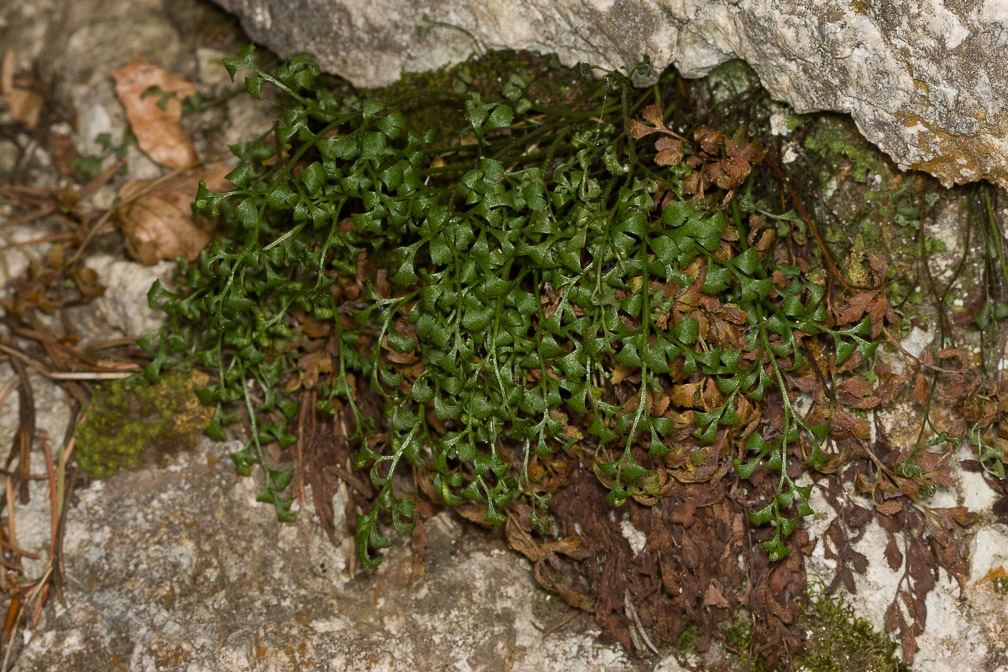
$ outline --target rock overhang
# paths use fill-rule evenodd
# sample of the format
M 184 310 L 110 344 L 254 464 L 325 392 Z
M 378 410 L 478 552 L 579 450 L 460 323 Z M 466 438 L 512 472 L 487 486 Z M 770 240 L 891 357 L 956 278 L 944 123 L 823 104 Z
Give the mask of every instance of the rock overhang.
M 300 51 L 313 51 L 322 67 L 360 86 L 375 87 L 394 82 L 402 72 L 432 69 L 467 57 L 476 49 L 524 49 L 541 53 L 554 52 L 566 66 L 587 61 L 605 68 L 628 70 L 649 54 L 656 73 L 671 63 L 686 77 L 700 77 L 727 60 L 741 58 L 754 69 L 773 98 L 790 104 L 797 112 L 832 111 L 850 114 L 863 134 L 905 170 L 921 170 L 936 176 L 945 186 L 985 179 L 1008 188 L 1008 68 L 1003 68 L 1003 55 L 1008 53 L 1008 0 L 963 0 L 959 2 L 900 0 L 881 4 L 827 0 L 649 0 L 636 3 L 618 0 L 502 0 L 490 3 L 459 0 L 217 0 L 217 4 L 238 15 L 249 36 L 285 57 Z M 433 28 L 422 35 L 420 28 L 425 24 Z

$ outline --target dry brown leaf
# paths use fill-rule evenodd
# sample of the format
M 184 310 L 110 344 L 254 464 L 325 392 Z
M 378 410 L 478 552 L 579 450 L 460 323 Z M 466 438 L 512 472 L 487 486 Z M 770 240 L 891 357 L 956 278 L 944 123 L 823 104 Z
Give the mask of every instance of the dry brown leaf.
M 913 398 L 916 403 L 923 406 L 927 400 L 929 387 L 923 373 L 918 372 L 916 376 L 915 384 L 913 392 Z
M 832 409 L 830 417 L 830 431 L 839 438 L 844 438 L 853 436 L 864 440 L 868 438 L 870 430 L 870 425 L 867 419 L 854 416 L 849 413 L 842 407 L 836 407 Z
M 179 124 L 181 116 L 181 100 L 196 93 L 195 86 L 142 59 L 136 59 L 128 65 L 112 72 L 115 82 L 115 90 L 126 111 L 126 115 L 140 147 L 152 160 L 167 167 L 179 169 L 191 164 L 198 159 L 191 140 Z M 165 99 L 160 95 L 150 95 L 142 97 L 145 92 L 158 88 L 166 94 L 175 94 Z
M 775 286 L 782 289 L 788 287 L 790 283 L 789 279 L 778 269 L 774 269 L 772 273 L 772 280 Z
M 636 140 L 638 140 L 643 137 L 658 130 L 658 129 L 646 125 L 634 119 L 630 119 L 629 123 L 631 136 Z
M 663 113 L 660 107 L 652 104 L 647 106 L 642 113 L 642 118 L 652 123 L 658 130 L 665 130 L 664 127 Z
M 44 101 L 43 97 L 34 91 L 16 86 L 14 75 L 17 65 L 17 60 L 12 50 L 8 49 L 4 54 L 3 60 L 0 66 L 0 95 L 8 108 L 13 118 L 30 128 L 34 128 L 38 124 Z
M 674 385 L 672 390 L 671 399 L 679 408 L 695 408 L 701 406 L 698 392 L 699 394 L 702 382 L 694 382 Z
M 225 176 L 230 169 L 221 161 L 191 172 L 157 184 L 147 180 L 135 180 L 128 182 L 120 189 L 119 196 L 124 204 L 118 211 L 119 221 L 130 256 L 145 264 L 152 265 L 163 259 L 173 259 L 182 256 L 192 261 L 209 241 L 212 223 L 207 220 L 194 221 L 190 205 L 195 198 L 200 180 L 205 182 L 211 191 L 224 191 L 231 187 Z
M 867 310 L 870 316 L 873 325 L 873 329 L 877 328 L 876 325 L 880 325 L 882 321 L 890 312 L 890 306 L 887 296 L 881 292 L 876 292 L 876 296 L 869 304 Z
M 70 162 L 81 157 L 72 140 L 69 136 L 54 132 L 50 136 L 53 163 L 61 175 L 70 175 L 73 171 L 70 166 Z
M 864 493 L 873 490 L 875 486 L 875 482 L 872 481 L 862 473 L 858 472 L 855 477 L 855 486 L 858 492 L 863 494 Z
M 932 512 L 937 515 L 946 529 L 951 530 L 955 528 L 953 522 L 961 526 L 966 527 L 972 524 L 977 516 L 964 506 L 957 506 L 955 507 L 940 508 L 938 507 L 932 508 Z
M 332 322 L 320 322 L 314 319 L 314 317 L 306 315 L 301 321 L 301 329 L 309 339 L 313 339 L 324 338 L 328 336 L 332 327 Z
M 839 386 L 841 390 L 855 398 L 862 398 L 871 394 L 873 390 L 873 383 L 869 381 L 865 378 L 860 376 L 855 376 L 841 383 Z
M 316 385 L 319 379 L 320 373 L 327 373 L 332 371 L 332 361 L 330 356 L 323 351 L 303 355 L 298 361 L 298 366 L 303 372 L 302 384 L 307 389 L 313 389 Z
M 890 569 L 890 570 L 895 571 L 902 567 L 903 557 L 902 553 L 899 549 L 895 539 L 892 533 L 887 533 L 887 544 L 884 552 L 884 556 Z
M 897 499 L 889 499 L 876 502 L 876 509 L 885 516 L 892 516 L 901 511 L 902 509 L 902 501 Z
M 724 609 L 728 609 L 730 605 L 723 595 L 718 581 L 716 579 L 709 584 L 704 596 L 703 601 L 703 606 L 713 606 Z
M 875 272 L 880 280 L 884 280 L 888 266 L 888 262 L 885 256 L 874 250 L 870 249 L 866 251 L 869 261 L 870 266 Z
M 611 381 L 613 385 L 617 385 L 633 372 L 630 368 L 622 365 L 618 365 L 613 373 Z
M 835 309 L 836 311 L 838 325 L 843 325 L 855 323 L 860 321 L 869 303 L 874 295 L 872 292 L 862 292 L 855 295 L 845 302 L 844 307 Z
M 667 137 L 661 137 L 655 143 L 655 147 L 658 152 L 654 160 L 657 165 L 678 165 L 682 159 L 684 151 L 684 145 L 683 141 L 677 138 Z
M 938 354 L 940 360 L 941 359 L 952 358 L 958 360 L 956 368 L 961 369 L 966 369 L 969 363 L 969 359 L 965 352 L 959 349 L 947 347 L 940 350 Z
M 892 632 L 901 627 L 904 620 L 900 612 L 897 602 L 893 601 L 889 605 L 886 610 L 884 617 L 884 627 L 886 632 Z
M 652 412 L 654 416 L 661 416 L 667 409 L 670 403 L 670 398 L 666 395 L 660 395 L 654 405 Z

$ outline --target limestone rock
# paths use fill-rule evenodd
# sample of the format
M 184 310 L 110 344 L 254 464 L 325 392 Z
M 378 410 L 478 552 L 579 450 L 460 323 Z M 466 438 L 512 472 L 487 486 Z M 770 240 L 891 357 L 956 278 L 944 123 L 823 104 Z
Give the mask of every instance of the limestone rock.
M 106 287 L 105 295 L 94 299 L 95 307 L 110 326 L 129 338 L 138 338 L 158 329 L 166 320 L 165 314 L 148 306 L 147 293 L 156 279 L 167 281 L 174 269 L 174 263 L 163 261 L 151 267 L 105 255 L 94 255 L 86 260 L 86 265 L 98 274 L 99 283 Z
M 742 58 L 755 69 L 769 92 L 801 113 L 823 110 L 850 113 L 865 136 L 893 158 L 902 169 L 925 169 L 947 185 L 986 178 L 1008 187 L 1008 71 L 1002 66 L 1008 49 L 1008 0 L 964 0 L 957 2 L 902 0 L 887 3 L 837 2 L 830 0 L 649 0 L 640 3 L 617 0 L 504 0 L 493 2 L 459 0 L 215 0 L 239 16 L 248 34 L 285 57 L 301 51 L 315 52 L 324 68 L 365 86 L 380 86 L 396 80 L 401 71 L 421 71 L 462 59 L 481 47 L 555 52 L 564 64 L 585 62 L 627 70 L 648 53 L 657 69 L 673 63 L 686 77 L 699 77 L 727 59 Z M 425 16 L 438 23 L 420 39 Z
M 48 624 L 28 640 L 13 670 L 59 670 L 63 672 L 121 669 L 175 671 L 301 670 L 336 671 L 474 670 L 557 671 L 570 669 L 570 661 L 579 661 L 586 669 L 629 672 L 639 668 L 625 654 L 599 645 L 583 627 L 563 632 L 542 632 L 569 615 L 537 588 L 526 567 L 497 539 L 464 529 L 446 512 L 427 522 L 432 544 L 423 577 L 412 576 L 412 555 L 407 544 L 396 544 L 375 574 L 360 573 L 352 579 L 346 571 L 353 540 L 344 535 L 343 504 L 338 493 L 333 497 L 341 543 L 333 546 L 310 507 L 298 507 L 297 523 L 278 524 L 273 509 L 255 502 L 261 485 L 251 478 L 239 480 L 226 454 L 237 447 L 203 440 L 193 452 L 183 452 L 165 468 L 147 467 L 94 483 L 78 492 L 78 502 L 67 522 L 64 543 L 67 605 L 46 612 Z

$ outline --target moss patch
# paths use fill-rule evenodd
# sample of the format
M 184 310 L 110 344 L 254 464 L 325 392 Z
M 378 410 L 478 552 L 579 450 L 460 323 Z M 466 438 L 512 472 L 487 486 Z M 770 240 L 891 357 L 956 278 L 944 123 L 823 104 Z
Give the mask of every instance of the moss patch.
M 75 431 L 76 457 L 81 469 L 94 478 L 112 477 L 121 467 L 135 468 L 148 448 L 154 448 L 158 455 L 174 452 L 182 447 L 191 448 L 195 443 L 197 433 L 208 426 L 213 416 L 213 410 L 200 404 L 193 391 L 209 383 L 209 375 L 199 371 L 167 374 L 153 384 L 138 376 L 101 385 L 95 393 L 85 421 L 78 424 Z
M 795 145 L 801 149 L 801 156 L 790 165 L 802 192 L 809 195 L 806 205 L 814 214 L 829 247 L 852 283 L 864 286 L 869 272 L 865 252 L 870 249 L 880 252 L 889 261 L 886 288 L 892 304 L 903 316 L 929 322 L 935 318 L 933 302 L 925 301 L 930 292 L 924 269 L 925 257 L 921 248 L 921 216 L 933 223 L 944 206 L 941 194 L 947 194 L 933 178 L 920 173 L 902 173 L 888 158 L 861 136 L 851 121 L 838 115 L 823 115 L 807 122 L 795 136 Z M 924 244 L 928 261 L 946 251 L 946 244 L 934 235 L 934 225 L 924 226 Z
M 807 629 L 806 655 L 798 658 L 800 668 L 816 672 L 843 672 L 851 670 L 863 670 L 905 672 L 910 669 L 899 662 L 896 643 L 888 636 L 875 630 L 869 621 L 856 615 L 850 605 L 839 595 L 829 595 L 819 588 L 810 592 L 809 598 L 803 606 L 799 618 Z
M 417 73 L 404 73 L 399 81 L 372 93 L 384 102 L 408 99 L 398 108 L 409 118 L 410 126 L 432 132 L 436 145 L 467 143 L 472 130 L 466 115 L 464 96 L 471 92 L 479 93 L 484 99 L 509 100 L 519 112 L 533 105 L 551 108 L 561 107 L 573 111 L 578 109 L 577 102 L 602 85 L 597 79 L 581 77 L 576 70 L 562 67 L 556 57 L 541 56 L 530 52 L 494 51 L 481 58 L 474 57 L 460 63 L 444 66 L 436 70 Z M 417 96 L 421 92 L 444 91 L 444 96 Z
M 810 587 L 801 606 L 796 629 L 806 631 L 805 654 L 794 658 L 795 669 L 807 672 L 843 672 L 860 671 L 883 672 L 911 672 L 910 668 L 900 662 L 897 643 L 889 636 L 876 630 L 867 619 L 857 616 L 852 608 L 840 594 L 827 594 L 822 587 Z M 747 619 L 739 619 L 734 626 L 723 632 L 730 649 L 740 652 L 734 670 L 748 669 L 752 672 L 776 672 L 777 668 L 766 668 L 761 660 L 750 660 L 748 654 L 752 649 L 751 625 Z

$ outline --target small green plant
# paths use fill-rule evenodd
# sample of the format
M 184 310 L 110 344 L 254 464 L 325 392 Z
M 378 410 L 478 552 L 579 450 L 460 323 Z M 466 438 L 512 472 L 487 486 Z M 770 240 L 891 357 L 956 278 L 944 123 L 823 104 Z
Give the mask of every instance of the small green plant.
M 502 524 L 516 499 L 530 503 L 534 522 L 545 530 L 549 494 L 562 485 L 564 460 L 587 455 L 615 507 L 630 499 L 654 504 L 671 478 L 693 482 L 720 478 L 730 469 L 743 479 L 772 473 L 774 494 L 751 511 L 752 524 L 774 526 L 764 545 L 772 559 L 782 558 L 797 519 L 808 514 L 811 485 L 797 485 L 801 470 L 832 466 L 826 435 L 867 431 L 867 423 L 849 414 L 821 385 L 871 367 L 881 326 L 896 319 L 881 288 L 886 261 L 868 254 L 875 287 L 854 288 L 809 264 L 810 240 L 799 254 L 790 233 L 809 224 L 793 212 L 774 213 L 748 176 L 766 152 L 741 129 L 730 135 L 699 126 L 691 142 L 666 126 L 658 87 L 635 91 L 627 74 L 608 72 L 567 109 L 544 108 L 522 95 L 528 81 L 516 77 L 502 101 L 456 90 L 427 91 L 384 102 L 365 95 L 338 97 L 315 83 L 319 68 L 301 55 L 272 74 L 257 66 L 248 50 L 226 63 L 229 73 L 250 69 L 245 86 L 258 98 L 264 83 L 278 88 L 288 100 L 272 133 L 233 148 L 242 163 L 229 175 L 235 190 L 215 194 L 201 187 L 193 210 L 222 219 L 224 235 L 192 264 L 183 264 L 176 293 L 154 284 L 149 300 L 168 314 L 168 325 L 140 341 L 151 358 L 149 377 L 184 361 L 214 369 L 215 381 L 199 393 L 217 412 L 208 433 L 221 439 L 235 402 L 245 405 L 253 432 L 234 459 L 240 474 L 261 465 L 267 478 L 259 500 L 273 503 L 280 519 L 289 519 L 291 470 L 270 466 L 264 448 L 275 441 L 283 450 L 297 441 L 288 426 L 298 410 L 295 394 L 309 388 L 317 394 L 316 411 L 347 419 L 357 468 L 367 471 L 377 493 L 371 510 L 357 516 L 356 535 L 362 564 L 375 567 L 373 550 L 392 543 L 382 530 L 387 521 L 401 534 L 413 528 L 414 501 L 397 488 L 395 475 L 411 469 L 420 489 L 437 503 L 474 508 L 486 523 Z M 469 131 L 460 141 L 436 143 L 398 109 L 426 95 L 462 112 Z M 811 410 L 800 411 L 796 400 L 802 392 L 812 396 Z
M 120 143 L 116 144 L 109 133 L 101 133 L 95 137 L 95 141 L 101 148 L 98 154 L 71 159 L 68 163 L 68 169 L 78 171 L 88 179 L 95 179 L 102 171 L 103 165 L 108 158 L 122 159 L 126 155 L 129 145 L 135 142 L 135 138 L 128 128 L 124 132 Z

